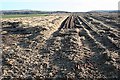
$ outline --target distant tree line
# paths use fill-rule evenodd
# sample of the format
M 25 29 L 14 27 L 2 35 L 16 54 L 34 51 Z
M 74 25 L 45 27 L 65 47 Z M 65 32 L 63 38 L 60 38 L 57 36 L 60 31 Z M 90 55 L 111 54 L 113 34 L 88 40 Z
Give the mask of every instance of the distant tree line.
M 50 12 L 46 11 L 30 11 L 26 10 L 28 11 L 22 10 L 7 10 L 3 11 L 0 11 L 0 13 L 5 14 L 46 14 L 59 13 L 68 13 L 70 12 L 62 11 L 48 11 Z

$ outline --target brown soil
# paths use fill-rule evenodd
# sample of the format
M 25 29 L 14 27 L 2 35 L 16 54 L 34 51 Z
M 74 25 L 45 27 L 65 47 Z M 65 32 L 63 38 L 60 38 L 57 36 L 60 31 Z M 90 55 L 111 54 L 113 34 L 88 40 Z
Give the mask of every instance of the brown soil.
M 114 19 L 115 15 L 116 14 L 112 14 L 113 16 L 108 15 L 102 14 L 93 14 L 85 13 L 87 14 L 75 15 L 65 16 L 61 15 L 57 16 L 51 16 L 36 18 L 29 18 L 13 19 L 3 20 L 2 23 L 2 32 L 1 30 L 3 44 L 2 45 L 3 49 L 2 60 L 2 80 L 33 80 L 50 79 L 67 80 L 94 79 L 109 79 L 111 78 L 118 79 L 120 74 L 120 40 L 120 32 L 119 23 Z M 110 22 L 112 21 L 113 23 Z

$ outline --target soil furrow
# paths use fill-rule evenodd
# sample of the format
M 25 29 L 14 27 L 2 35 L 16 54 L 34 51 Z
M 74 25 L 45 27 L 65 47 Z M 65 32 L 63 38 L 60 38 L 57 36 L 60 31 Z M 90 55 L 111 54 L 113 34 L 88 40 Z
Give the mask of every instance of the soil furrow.
M 119 49 L 116 45 L 111 42 L 111 40 L 109 40 L 106 36 L 102 36 L 98 34 L 95 30 L 92 29 L 90 25 L 87 25 L 89 24 L 85 21 L 86 20 L 81 17 L 78 19 L 82 20 L 84 28 L 85 27 L 88 31 L 89 29 L 89 33 L 95 38 L 93 39 L 97 39 L 95 40 L 100 43 L 104 46 L 109 50 L 119 50 Z

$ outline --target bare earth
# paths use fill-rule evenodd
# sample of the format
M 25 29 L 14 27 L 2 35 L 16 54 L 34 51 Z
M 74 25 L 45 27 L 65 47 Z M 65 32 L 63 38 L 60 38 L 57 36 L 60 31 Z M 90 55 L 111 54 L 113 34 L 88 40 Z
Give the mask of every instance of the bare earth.
M 69 80 L 92 79 L 96 80 L 101 78 L 104 79 L 108 79 L 110 78 L 114 79 L 118 79 L 120 74 L 120 23 L 118 22 L 118 18 L 117 13 L 80 13 L 82 14 L 77 14 L 77 16 L 73 15 L 72 16 L 66 15 L 51 15 L 49 16 L 18 18 L 2 19 L 2 29 L 1 33 L 2 37 L 2 42 L 1 46 L 3 50 L 2 55 L 2 75 L 1 79 L 4 80 L 36 80 L 47 79 L 54 80 L 52 79 L 59 80 Z

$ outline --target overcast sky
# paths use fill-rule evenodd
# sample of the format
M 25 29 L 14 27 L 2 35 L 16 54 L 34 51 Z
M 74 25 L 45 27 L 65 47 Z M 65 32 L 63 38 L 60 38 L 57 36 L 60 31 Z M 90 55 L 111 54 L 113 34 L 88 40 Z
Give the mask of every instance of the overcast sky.
M 96 10 L 118 10 L 118 4 L 119 0 L 0 0 L 0 10 L 19 10 L 26 9 L 35 10 L 50 11 L 67 11 L 76 12 Z

